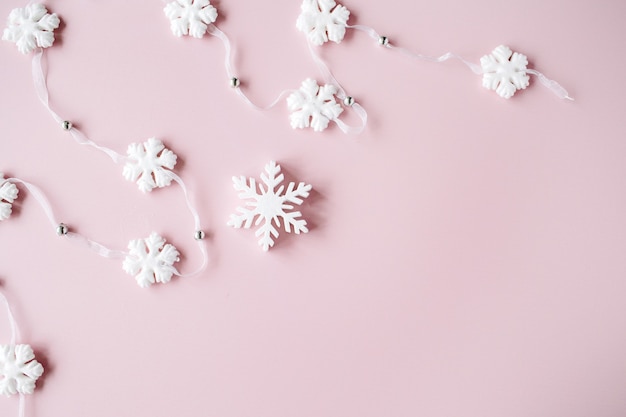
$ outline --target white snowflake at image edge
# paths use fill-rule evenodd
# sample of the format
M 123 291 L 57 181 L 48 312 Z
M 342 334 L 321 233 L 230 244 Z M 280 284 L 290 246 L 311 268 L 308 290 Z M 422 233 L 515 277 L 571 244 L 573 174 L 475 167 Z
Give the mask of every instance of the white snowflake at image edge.
M 335 119 L 343 112 L 343 108 L 336 102 L 335 97 L 338 89 L 333 85 L 327 84 L 320 87 L 315 80 L 309 78 L 304 81 L 299 90 L 294 91 L 287 99 L 288 109 L 292 112 L 290 115 L 290 121 L 292 129 L 301 128 L 312 127 L 314 131 L 322 131 L 326 129 L 330 121 Z
M 209 0 L 176 0 L 167 4 L 164 9 L 164 13 L 171 22 L 170 26 L 174 35 L 180 37 L 184 35 L 190 35 L 196 38 L 202 38 L 207 31 L 208 25 L 216 21 L 218 14 L 216 8 L 211 5 Z
M 8 18 L 8 26 L 3 33 L 2 39 L 7 41 L 14 42 L 21 53 L 25 54 L 29 53 L 38 47 L 43 48 L 47 48 L 52 46 L 54 42 L 54 30 L 59 27 L 60 20 L 55 13 L 49 14 L 44 5 L 39 3 L 26 5 L 24 8 L 16 8 L 11 11 Z
M 495 90 L 498 95 L 507 99 L 513 96 L 517 90 L 525 89 L 529 84 L 529 77 L 527 74 L 527 69 L 528 61 L 526 56 L 520 53 L 514 53 L 507 46 L 501 45 L 493 50 L 491 54 L 483 56 L 480 61 L 484 73 L 482 83 L 484 87 L 491 90 Z
M 34 392 L 36 380 L 43 374 L 44 370 L 42 365 L 34 359 L 35 357 L 32 347 L 26 344 L 19 344 L 17 345 L 0 345 L 0 394 L 8 396 L 16 394 L 31 394 Z
M 177 160 L 177 156 L 171 151 L 165 147 L 161 141 L 155 138 L 151 138 L 143 143 L 134 143 L 129 145 L 127 152 L 128 160 L 123 169 L 123 176 L 130 181 L 136 181 L 139 188 L 142 192 L 148 192 L 157 187 L 159 188 L 170 185 L 172 178 L 171 173 L 163 168 L 173 169 Z
M 239 192 L 238 197 L 243 200 L 247 200 L 244 207 L 237 207 L 237 214 L 231 214 L 227 225 L 237 228 L 250 228 L 254 221 L 254 226 L 259 226 L 255 234 L 259 238 L 258 242 L 265 252 L 275 245 L 274 239 L 279 237 L 280 220 L 282 219 L 285 231 L 289 233 L 293 230 L 294 234 L 307 233 L 308 229 L 306 220 L 299 218 L 302 214 L 298 211 L 292 211 L 295 205 L 301 205 L 304 198 L 309 196 L 312 186 L 301 182 L 297 185 L 293 182 L 288 183 L 286 191 L 283 182 L 284 176 L 281 172 L 281 166 L 271 160 L 265 167 L 265 173 L 260 174 L 263 184 L 257 184 L 254 178 L 250 178 L 248 182 L 244 176 L 232 178 L 234 189 Z
M 12 204 L 18 196 L 18 189 L 14 184 L 9 182 L 4 178 L 4 174 L 0 172 L 0 221 L 8 219 L 12 213 Z
M 350 11 L 342 5 L 337 5 L 334 0 L 304 0 L 301 6 L 301 13 L 296 22 L 297 29 L 305 33 L 312 44 L 320 46 L 329 40 L 339 44 L 344 38 L 346 29 L 347 21 L 350 15 Z
M 172 264 L 179 261 L 179 252 L 172 244 L 165 244 L 165 239 L 153 232 L 147 239 L 138 239 L 130 241 L 128 245 L 129 252 L 123 263 L 123 268 L 129 275 L 134 275 L 137 282 L 140 287 L 145 288 L 155 283 L 166 283 L 170 281 L 172 276 L 176 271 Z

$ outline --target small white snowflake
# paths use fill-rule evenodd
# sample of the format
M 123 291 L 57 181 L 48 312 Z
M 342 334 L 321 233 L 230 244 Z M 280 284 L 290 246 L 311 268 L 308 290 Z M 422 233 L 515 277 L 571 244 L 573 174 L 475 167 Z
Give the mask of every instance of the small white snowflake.
M 36 47 L 47 48 L 53 45 L 54 41 L 54 35 L 53 31 L 59 27 L 60 21 L 58 17 L 55 13 L 49 14 L 44 5 L 38 3 L 36 4 L 30 4 L 23 8 L 16 8 L 11 11 L 8 18 L 8 26 L 4 31 L 2 39 L 8 41 L 16 43 L 18 49 L 21 53 L 26 54 L 32 52 Z
M 266 175 L 261 173 L 261 179 L 266 188 L 260 183 L 257 190 L 255 178 L 249 178 L 249 184 L 244 176 L 232 178 L 234 188 L 239 192 L 239 199 L 251 199 L 244 204 L 249 208 L 239 206 L 236 210 L 240 213 L 231 215 L 227 225 L 237 228 L 250 228 L 255 218 L 254 226 L 261 225 L 254 234 L 260 238 L 258 242 L 265 252 L 274 245 L 274 238 L 278 237 L 279 233 L 276 227 L 280 227 L 280 219 L 282 217 L 285 231 L 289 233 L 293 230 L 296 234 L 308 232 L 306 220 L 300 219 L 301 213 L 293 210 L 294 204 L 298 205 L 302 204 L 304 198 L 308 197 L 313 186 L 300 182 L 296 188 L 294 181 L 289 183 L 286 190 L 283 184 L 284 176 L 281 172 L 281 167 L 271 160 L 265 167 Z M 271 222 L 275 222 L 276 228 Z
M 18 196 L 18 189 L 14 184 L 7 181 L 4 177 L 3 173 L 0 172 L 0 221 L 5 220 L 9 218 L 12 212 L 12 204 Z
M 177 160 L 177 156 L 171 151 L 165 147 L 161 141 L 155 138 L 151 138 L 143 143 L 134 143 L 129 145 L 127 152 L 128 156 L 128 160 L 123 169 L 123 176 L 130 181 L 136 181 L 141 192 L 148 192 L 157 187 L 162 187 L 170 185 L 172 178 L 168 171 L 163 168 L 173 169 Z
M 301 6 L 301 13 L 298 18 L 296 24 L 297 29 L 305 33 L 313 44 L 321 45 L 329 40 L 339 44 L 343 39 L 345 34 L 347 21 L 350 15 L 349 10 L 341 5 L 336 5 L 335 0 L 304 0 Z
M 304 81 L 299 89 L 292 93 L 287 99 L 288 109 L 292 112 L 290 116 L 291 127 L 295 129 L 298 128 L 303 128 L 311 126 L 315 131 L 322 131 L 326 129 L 330 121 L 335 119 L 343 112 L 343 108 L 336 102 L 335 97 L 337 90 L 335 86 L 328 84 L 319 87 L 315 80 L 309 78 Z
M 207 31 L 208 24 L 214 23 L 218 16 L 217 9 L 211 5 L 209 0 L 175 0 L 165 6 L 164 13 L 171 22 L 171 29 L 174 35 L 180 37 L 184 35 L 190 35 L 196 38 L 202 38 Z
M 513 96 L 517 90 L 524 89 L 529 85 L 529 77 L 526 72 L 528 63 L 527 57 L 521 53 L 513 52 L 506 46 L 501 45 L 494 49 L 490 55 L 483 56 L 480 61 L 484 74 L 482 83 L 485 88 L 496 91 L 496 93 L 502 97 L 507 99 Z
M 148 287 L 156 282 L 161 283 L 166 283 L 170 281 L 172 276 L 175 271 L 173 264 L 179 261 L 179 253 L 173 245 L 169 244 L 165 244 L 165 239 L 153 232 L 147 239 L 138 239 L 130 241 L 128 246 L 129 253 L 123 262 L 123 268 L 129 275 L 134 275 L 137 282 L 140 287 Z
M 19 344 L 17 345 L 0 345 L 0 394 L 8 396 L 16 394 L 32 394 L 35 388 L 35 382 L 44 372 L 43 366 L 36 360 L 32 347 L 26 344 Z

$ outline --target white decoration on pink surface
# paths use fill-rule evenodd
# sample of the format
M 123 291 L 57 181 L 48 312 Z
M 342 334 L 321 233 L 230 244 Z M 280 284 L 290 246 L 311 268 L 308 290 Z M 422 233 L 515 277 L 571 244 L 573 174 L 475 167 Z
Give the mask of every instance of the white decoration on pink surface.
M 156 283 L 166 283 L 170 281 L 172 276 L 176 271 L 172 264 L 179 261 L 179 252 L 172 244 L 165 244 L 165 239 L 153 232 L 147 239 L 138 239 L 130 241 L 128 247 L 129 253 L 123 262 L 123 268 L 129 275 L 134 275 L 139 286 L 144 288 Z
M 16 43 L 18 49 L 21 53 L 26 54 L 32 52 L 36 47 L 47 48 L 53 45 L 55 39 L 53 31 L 59 27 L 60 20 L 55 13 L 49 14 L 44 5 L 38 3 L 36 4 L 30 4 L 23 8 L 16 8 L 11 11 L 8 18 L 8 26 L 4 31 L 2 39 L 8 41 Z
M 337 5 L 334 0 L 304 0 L 301 6 L 301 13 L 298 18 L 296 24 L 297 29 L 305 33 L 312 44 L 321 45 L 330 40 L 336 43 L 340 43 L 343 39 L 345 34 L 347 21 L 350 15 L 349 10 L 341 5 Z
M 155 138 L 151 138 L 143 143 L 134 143 L 129 145 L 127 152 L 128 156 L 128 160 L 123 169 L 123 176 L 130 181 L 136 181 L 141 192 L 149 192 L 154 188 L 159 187 L 159 188 L 170 185 L 172 178 L 169 172 L 164 168 L 173 169 L 177 160 L 177 156 L 171 151 L 165 147 L 161 141 Z
M 196 38 L 202 38 L 207 31 L 208 25 L 212 23 L 217 19 L 218 13 L 216 8 L 211 5 L 209 0 L 175 0 L 165 6 L 164 13 L 171 22 L 171 29 L 174 35 L 180 37 L 184 35 L 190 35 Z
M 12 183 L 7 181 L 4 177 L 3 173 L 0 172 L 0 221 L 8 219 L 12 213 L 12 204 L 18 196 L 18 188 Z
M 286 190 L 283 184 L 284 176 L 281 172 L 281 167 L 272 160 L 265 167 L 266 175 L 262 173 L 260 177 L 266 188 L 260 183 L 257 190 L 255 178 L 249 178 L 249 184 L 244 176 L 232 178 L 234 188 L 239 192 L 238 197 L 243 200 L 252 200 L 245 203 L 245 207 L 237 207 L 238 214 L 231 214 L 230 219 L 226 224 L 238 228 L 250 228 L 255 218 L 254 226 L 259 226 L 254 235 L 260 238 L 258 242 L 265 252 L 274 245 L 274 238 L 278 237 L 280 232 L 275 228 L 280 226 L 280 219 L 282 217 L 285 231 L 291 233 L 292 227 L 295 234 L 307 233 L 306 220 L 297 218 L 302 214 L 298 211 L 292 211 L 295 205 L 301 205 L 304 198 L 308 197 L 313 186 L 300 182 L 296 188 L 294 181 L 289 183 Z M 271 222 L 275 221 L 276 227 Z
M 483 79 L 483 86 L 488 89 L 495 90 L 498 95 L 507 99 L 513 96 L 517 90 L 524 89 L 529 85 L 529 77 L 527 74 L 527 69 L 528 61 L 526 56 L 518 52 L 513 53 L 507 46 L 501 45 L 494 49 L 490 55 L 486 55 L 481 58 L 481 66 L 484 72 Z
M 330 121 L 335 119 L 343 112 L 343 108 L 336 102 L 335 97 L 337 89 L 334 85 L 328 84 L 319 86 L 315 80 L 309 78 L 304 81 L 299 89 L 292 93 L 287 99 L 288 109 L 292 112 L 290 116 L 291 127 L 295 129 L 300 128 L 312 127 L 314 131 L 322 131 L 326 129 Z
M 33 350 L 30 345 L 24 344 L 19 344 L 15 345 L 0 345 L 0 394 L 8 396 L 16 394 L 32 394 L 35 388 L 35 382 L 44 372 L 43 366 L 36 360 Z

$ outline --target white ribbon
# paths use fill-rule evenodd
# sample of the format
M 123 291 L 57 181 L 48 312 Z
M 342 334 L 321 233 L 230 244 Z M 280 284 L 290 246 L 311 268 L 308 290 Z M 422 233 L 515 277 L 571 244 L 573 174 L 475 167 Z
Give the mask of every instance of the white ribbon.
M 59 116 L 51 107 L 49 103 L 49 91 L 47 85 L 45 73 L 43 67 L 42 60 L 44 53 L 44 49 L 40 48 L 33 58 L 32 68 L 32 72 L 35 89 L 39 99 L 58 124 L 62 124 L 66 120 Z M 69 132 L 78 144 L 91 146 L 107 154 L 115 163 L 125 162 L 127 158 L 111 149 L 99 145 L 92 141 L 76 128 L 72 126 L 69 130 Z
M 56 220 L 50 204 L 48 200 L 44 194 L 39 188 L 32 184 L 17 178 L 10 178 L 6 180 L 9 182 L 23 185 L 31 194 L 35 199 L 41 207 L 49 220 L 53 228 L 55 229 L 59 226 L 59 222 Z
M 391 49 L 395 49 L 404 54 L 414 59 L 437 63 L 444 62 L 451 59 L 456 59 L 460 61 L 473 71 L 476 75 L 482 75 L 484 72 L 482 67 L 469 61 L 458 55 L 449 52 L 438 57 L 424 55 L 415 53 L 404 48 L 393 45 L 390 41 L 381 46 Z M 537 76 L 541 83 L 561 99 L 574 100 L 568 94 L 566 90 L 555 81 L 549 79 L 539 72 L 533 69 L 528 69 L 524 72 Z M 364 32 L 374 39 L 379 41 L 382 37 L 373 28 L 361 25 L 346 25 L 346 27 Z

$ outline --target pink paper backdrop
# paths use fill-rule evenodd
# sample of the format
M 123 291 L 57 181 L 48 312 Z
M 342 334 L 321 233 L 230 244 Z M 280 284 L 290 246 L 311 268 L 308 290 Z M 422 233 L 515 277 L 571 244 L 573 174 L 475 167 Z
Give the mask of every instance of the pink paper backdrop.
M 218 38 L 178 39 L 171 34 L 160 1 L 49 1 L 45 4 L 64 20 L 56 44 L 46 53 L 52 105 L 97 142 L 123 153 L 128 145 L 156 135 L 180 156 L 177 171 L 190 187 L 209 235 L 210 266 L 203 275 L 141 290 L 117 261 L 106 260 L 55 235 L 34 198 L 22 188 L 15 215 L 0 224 L 0 281 L 14 307 L 24 341 L 32 344 L 46 367 L 45 377 L 27 403 L 28 417 L 155 417 L 186 416 L 235 417 L 450 417 L 526 417 L 530 416 L 619 417 L 626 415 L 626 135 L 624 89 L 626 4 L 622 1 L 530 0 L 523 3 L 495 0 L 419 2 L 346 1 L 353 23 L 371 25 L 401 46 L 434 56 L 451 50 L 475 62 L 501 43 L 528 55 L 532 67 L 559 81 L 577 101 L 560 101 L 533 78 L 529 88 L 507 101 L 482 88 L 480 78 L 458 62 L 421 63 L 380 47 L 361 32 L 350 32 L 342 44 L 325 45 L 320 52 L 344 86 L 368 111 L 371 119 L 364 134 L 348 137 L 334 127 L 322 133 L 291 130 L 285 104 L 265 113 L 252 110 L 233 93 L 223 68 L 224 50 Z M 193 225 L 177 186 L 142 195 L 104 154 L 78 145 L 55 124 L 36 98 L 30 73 L 31 60 L 5 41 L 0 44 L 0 170 L 39 185 L 48 195 L 58 217 L 80 233 L 122 250 L 129 240 L 158 231 L 183 252 L 182 271 L 194 270 L 201 259 L 192 237 Z M 229 35 L 236 49 L 235 63 L 245 91 L 260 104 L 268 103 L 283 89 L 297 87 L 307 76 L 323 80 L 295 26 L 300 1 L 218 1 L 219 27 Z M 268 254 L 261 251 L 252 232 L 224 226 L 239 201 L 230 183 L 232 175 L 256 176 L 271 158 L 282 164 L 290 178 L 314 184 L 315 192 L 301 210 L 312 225 L 310 234 L 284 237 Z M 17 399 L 0 397 L 0 416 L 17 416 Z M 2 1 L 0 17 L 26 1 Z M 0 342 L 8 342 L 9 327 L 1 313 Z

